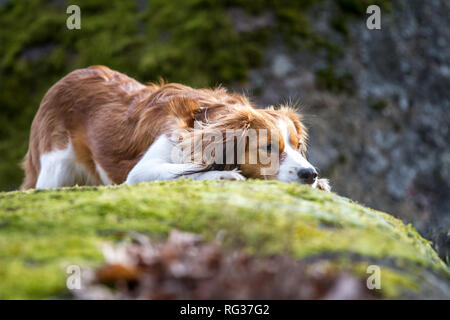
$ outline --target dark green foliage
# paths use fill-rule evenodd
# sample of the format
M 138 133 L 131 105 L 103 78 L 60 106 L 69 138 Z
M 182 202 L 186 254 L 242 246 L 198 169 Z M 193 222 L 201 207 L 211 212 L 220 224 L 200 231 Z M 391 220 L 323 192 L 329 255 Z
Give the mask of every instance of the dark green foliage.
M 381 112 L 386 109 L 389 105 L 389 101 L 384 99 L 377 99 L 379 100 L 372 101 L 370 105 L 371 108 L 377 111 Z
M 382 10 L 386 10 L 386 11 L 390 10 L 390 1 L 382 0 L 336 0 L 336 2 L 343 12 L 350 14 L 357 15 L 365 14 L 366 12 L 367 7 L 371 5 L 378 5 Z

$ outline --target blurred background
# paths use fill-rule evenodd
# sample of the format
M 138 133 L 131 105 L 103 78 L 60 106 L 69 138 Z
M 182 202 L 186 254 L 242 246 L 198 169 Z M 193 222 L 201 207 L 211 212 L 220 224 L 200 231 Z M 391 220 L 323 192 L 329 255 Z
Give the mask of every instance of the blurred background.
M 0 0 L 0 190 L 14 190 L 21 184 L 22 172 L 18 165 L 27 150 L 30 125 L 43 96 L 53 83 L 72 70 L 96 64 L 103 64 L 144 82 L 155 80 L 161 77 L 171 82 L 179 82 L 196 87 L 224 85 L 230 89 L 248 94 L 260 107 L 288 102 L 298 105 L 305 115 L 310 132 L 309 158 L 331 182 L 335 192 L 374 208 L 388 212 L 415 226 L 434 246 L 444 260 L 449 262 L 450 248 L 450 2 L 445 0 L 215 0 L 83 0 L 74 2 L 62 0 Z M 66 25 L 66 7 L 72 3 L 81 7 L 81 30 L 67 30 Z M 375 3 L 381 7 L 381 30 L 368 30 L 366 26 L 366 7 Z

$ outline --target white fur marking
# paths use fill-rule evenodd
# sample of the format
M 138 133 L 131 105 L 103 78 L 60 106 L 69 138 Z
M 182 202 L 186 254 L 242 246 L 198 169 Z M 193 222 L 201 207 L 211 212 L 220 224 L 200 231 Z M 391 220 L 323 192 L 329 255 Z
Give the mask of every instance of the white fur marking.
M 299 182 L 300 180 L 297 174 L 298 171 L 303 168 L 313 168 L 313 166 L 303 157 L 301 153 L 294 149 L 291 145 L 289 141 L 289 132 L 288 127 L 285 121 L 279 120 L 278 122 L 283 138 L 285 145 L 286 158 L 281 162 L 278 176 L 278 180 L 284 182 Z
M 80 164 L 76 162 L 72 144 L 69 142 L 66 149 L 52 151 L 48 153 L 41 155 L 40 160 L 41 167 L 38 179 L 37 178 L 36 189 L 45 189 L 63 187 L 68 187 L 76 185 L 96 185 L 98 184 L 95 178 Z
M 96 169 L 99 176 L 104 186 L 105 185 L 112 185 L 113 183 L 109 178 L 107 174 L 104 170 L 100 165 L 96 163 Z

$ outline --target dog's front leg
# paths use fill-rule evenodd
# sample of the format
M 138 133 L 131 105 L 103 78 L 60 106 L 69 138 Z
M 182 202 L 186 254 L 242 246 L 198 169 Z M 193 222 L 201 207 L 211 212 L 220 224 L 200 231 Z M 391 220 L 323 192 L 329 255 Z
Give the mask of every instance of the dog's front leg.
M 184 175 L 189 174 L 193 172 L 201 170 L 203 167 L 199 165 L 193 164 L 180 164 L 164 163 L 153 161 L 139 163 L 133 168 L 126 179 L 125 184 L 136 184 L 141 182 L 145 182 L 157 180 L 168 180 L 177 179 Z
M 194 172 L 203 169 L 202 165 L 192 164 L 182 164 L 160 163 L 150 162 L 148 163 L 143 163 L 133 169 L 128 176 L 125 183 L 130 185 L 145 182 L 157 180 L 168 180 L 184 178 L 191 178 L 195 180 L 245 180 L 245 177 L 235 170 L 231 171 L 210 171 Z
M 236 170 L 226 171 L 214 171 L 216 170 L 212 171 L 199 172 L 183 176 L 187 178 L 191 178 L 195 180 L 237 180 L 241 181 L 247 179 Z
M 161 135 L 149 148 L 144 155 L 132 169 L 129 173 L 125 182 L 125 184 L 133 184 L 157 180 L 169 180 L 176 179 L 180 176 L 189 173 L 197 172 L 204 168 L 203 166 L 189 163 L 173 163 L 172 158 L 172 152 L 174 145 L 166 135 Z
M 191 178 L 195 180 L 246 180 L 237 170 L 227 171 L 201 171 L 205 167 L 199 164 L 187 163 L 172 163 L 171 155 L 173 148 L 173 143 L 165 136 L 163 135 L 155 141 L 142 158 L 128 174 L 125 184 L 136 184 L 141 182 L 145 182 L 157 180 L 168 180 L 184 178 Z

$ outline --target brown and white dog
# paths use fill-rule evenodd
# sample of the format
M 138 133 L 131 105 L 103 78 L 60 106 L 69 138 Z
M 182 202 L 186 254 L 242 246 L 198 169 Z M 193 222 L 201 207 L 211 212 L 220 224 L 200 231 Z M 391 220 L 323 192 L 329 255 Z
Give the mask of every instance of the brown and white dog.
M 212 179 L 243 180 L 247 178 L 268 179 L 309 184 L 313 187 L 330 190 L 326 179 L 318 179 L 316 170 L 305 158 L 307 134 L 300 115 L 292 109 L 285 107 L 278 109 L 255 109 L 244 95 L 228 93 L 225 89 L 195 89 L 179 84 L 154 84 L 144 85 L 125 75 L 103 66 L 94 66 L 74 71 L 56 83 L 45 95 L 31 127 L 29 148 L 23 163 L 25 176 L 21 189 L 43 189 L 79 185 L 133 184 L 146 181 L 176 179 L 185 177 L 197 180 Z M 251 130 L 255 130 L 258 143 L 245 145 L 243 154 L 236 153 L 229 157 L 230 149 L 225 147 L 221 156 L 228 161 L 193 161 L 181 156 L 175 162 L 173 154 L 179 155 L 199 137 L 211 132 L 218 132 L 222 138 L 201 142 L 202 150 L 206 147 L 231 140 L 225 137 L 230 130 L 239 130 L 238 140 Z M 275 172 L 263 171 L 274 163 L 263 162 L 260 156 L 256 156 L 256 161 L 249 161 L 251 154 L 262 150 L 270 155 L 275 154 L 276 164 Z M 188 153 L 195 156 L 199 149 L 195 147 Z M 266 135 L 258 133 L 264 131 L 270 133 Z M 174 132 L 182 132 L 174 138 Z

